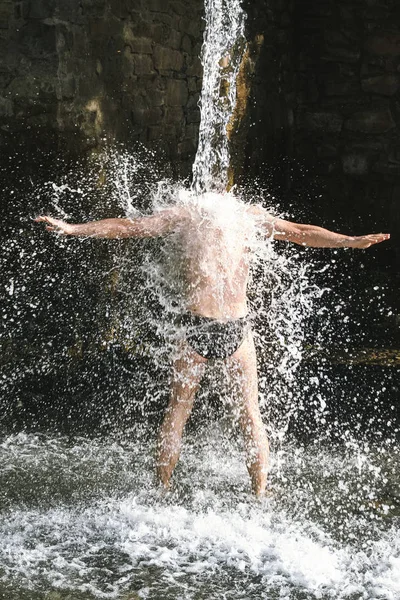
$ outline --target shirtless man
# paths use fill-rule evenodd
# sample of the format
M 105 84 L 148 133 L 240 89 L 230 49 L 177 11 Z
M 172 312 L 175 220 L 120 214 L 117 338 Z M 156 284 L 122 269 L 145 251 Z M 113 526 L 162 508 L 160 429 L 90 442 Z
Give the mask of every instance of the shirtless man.
M 259 409 L 256 356 L 252 334 L 247 319 L 247 287 L 249 276 L 249 259 L 251 255 L 250 230 L 253 225 L 266 237 L 312 247 L 364 249 L 389 239 L 389 234 L 375 234 L 360 236 L 342 235 L 313 225 L 299 224 L 273 217 L 260 206 L 248 206 L 237 202 L 234 209 L 231 201 L 218 213 L 195 201 L 190 205 L 177 205 L 134 219 L 114 218 L 74 225 L 48 216 L 39 216 L 36 221 L 46 223 L 46 229 L 64 235 L 113 239 L 140 238 L 175 235 L 181 245 L 184 258 L 182 262 L 186 284 L 185 302 L 179 322 L 184 332 L 174 361 L 170 399 L 158 437 L 157 452 L 157 475 L 164 487 L 168 488 L 172 474 L 179 457 L 183 431 L 193 406 L 195 396 L 208 361 L 215 359 L 224 360 L 226 368 L 234 381 L 236 410 L 245 445 L 246 463 L 254 493 L 260 497 L 265 492 L 268 466 L 269 445 Z M 224 217 L 229 209 L 233 209 L 229 227 L 223 227 Z M 213 201 L 223 203 L 222 198 Z

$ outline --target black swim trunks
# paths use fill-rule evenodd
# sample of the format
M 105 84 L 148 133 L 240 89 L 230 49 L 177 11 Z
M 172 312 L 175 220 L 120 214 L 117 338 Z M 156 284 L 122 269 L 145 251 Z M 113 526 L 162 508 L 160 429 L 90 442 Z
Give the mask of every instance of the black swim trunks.
M 188 312 L 181 316 L 179 320 L 179 324 L 184 327 L 186 339 L 192 348 L 201 356 L 208 359 L 225 359 L 235 353 L 243 342 L 249 327 L 249 321 L 247 317 L 231 320 L 225 322 L 214 319 L 201 316 Z

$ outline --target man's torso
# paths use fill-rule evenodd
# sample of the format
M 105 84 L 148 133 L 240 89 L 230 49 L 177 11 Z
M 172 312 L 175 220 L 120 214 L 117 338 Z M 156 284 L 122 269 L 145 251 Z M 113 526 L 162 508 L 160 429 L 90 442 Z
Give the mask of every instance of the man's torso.
M 228 205 L 225 215 L 223 206 L 215 211 L 200 210 L 196 207 L 187 209 L 179 234 L 182 247 L 182 267 L 186 290 L 186 309 L 192 313 L 220 320 L 237 319 L 246 315 L 248 311 L 247 302 L 247 286 L 249 278 L 250 261 L 252 256 L 251 249 L 252 241 L 255 235 L 255 222 L 253 216 L 246 206 L 238 203 L 237 206 Z

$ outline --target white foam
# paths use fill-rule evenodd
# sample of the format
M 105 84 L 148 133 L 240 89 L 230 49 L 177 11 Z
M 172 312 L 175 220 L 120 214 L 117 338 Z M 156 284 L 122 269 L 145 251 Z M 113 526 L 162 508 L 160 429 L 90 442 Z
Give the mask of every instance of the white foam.
M 334 506 L 328 507 L 327 522 L 323 525 L 311 517 L 317 505 L 318 485 L 310 474 L 313 491 L 303 496 L 303 515 L 296 507 L 295 490 L 297 485 L 290 470 L 294 459 L 305 473 L 313 469 L 314 455 L 306 453 L 296 457 L 289 448 L 285 465 L 279 464 L 288 483 L 280 487 L 274 460 L 272 476 L 275 480 L 276 496 L 259 503 L 247 493 L 247 478 L 241 454 L 236 449 L 227 454 L 220 442 L 221 431 L 199 446 L 197 441 L 188 442 L 178 478 L 180 493 L 164 498 L 150 485 L 148 457 L 151 452 L 145 440 L 127 444 L 79 441 L 73 447 L 59 438 L 24 436 L 8 438 L 2 446 L 9 454 L 2 468 L 14 473 L 35 461 L 37 470 L 46 472 L 50 489 L 40 491 L 44 495 L 37 507 L 14 506 L 12 513 L 3 511 L 0 521 L 0 569 L 2 580 L 38 589 L 60 588 L 92 592 L 97 598 L 118 598 L 125 589 L 138 589 L 144 598 L 171 588 L 193 599 L 204 584 L 210 580 L 230 598 L 240 597 L 246 588 L 249 599 L 280 590 L 280 598 L 292 598 L 293 590 L 318 598 L 344 600 L 352 596 L 396 600 L 400 590 L 400 542 L 398 526 L 376 528 L 366 521 L 363 544 L 337 541 L 332 534 L 335 528 Z M 356 474 L 355 461 L 320 453 L 325 469 L 342 470 L 340 477 Z M 64 486 L 76 486 L 78 499 L 51 506 L 51 485 Z M 97 496 L 89 499 L 81 488 L 87 472 L 81 465 L 88 454 L 98 487 Z M 365 517 L 349 514 L 347 526 L 357 532 Z M 110 476 L 116 477 L 114 493 L 110 494 L 104 487 Z M 131 484 L 131 491 L 126 493 L 124 481 L 127 477 Z M 137 580 L 146 582 L 135 588 Z M 127 465 L 121 472 L 120 463 Z

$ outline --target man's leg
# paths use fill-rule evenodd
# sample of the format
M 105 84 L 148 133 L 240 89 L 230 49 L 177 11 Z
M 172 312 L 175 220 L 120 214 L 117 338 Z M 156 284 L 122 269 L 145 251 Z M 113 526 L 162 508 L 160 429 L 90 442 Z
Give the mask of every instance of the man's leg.
M 266 485 L 269 451 L 268 440 L 260 412 L 258 400 L 258 384 L 256 355 L 252 333 L 249 332 L 245 340 L 240 347 L 226 362 L 228 373 L 231 379 L 234 396 L 233 405 L 237 412 L 237 416 L 244 438 L 246 457 L 246 463 L 251 480 L 253 490 L 258 497 L 264 494 Z
M 184 428 L 192 409 L 196 392 L 202 378 L 207 360 L 199 355 L 184 342 L 178 358 L 175 361 L 173 367 L 172 383 L 170 400 L 159 432 L 157 448 L 157 462 L 156 466 L 158 478 L 165 488 L 169 487 L 170 479 L 180 455 L 181 441 Z

